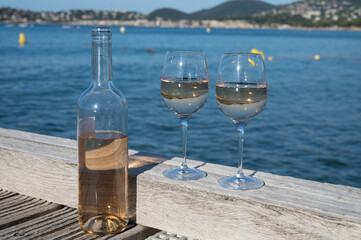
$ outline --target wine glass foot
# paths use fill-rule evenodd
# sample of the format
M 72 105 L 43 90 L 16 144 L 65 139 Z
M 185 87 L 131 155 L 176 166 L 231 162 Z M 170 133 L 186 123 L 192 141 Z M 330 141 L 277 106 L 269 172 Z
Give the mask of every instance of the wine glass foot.
M 264 184 L 264 181 L 260 179 L 253 177 L 246 176 L 243 178 L 238 178 L 234 176 L 228 176 L 219 179 L 218 182 L 219 185 L 225 188 L 235 190 L 249 190 L 261 188 Z
M 179 168 L 175 169 L 173 169 L 165 170 L 163 173 L 164 176 L 171 179 L 185 181 L 192 180 L 196 180 L 204 177 L 207 175 L 206 172 L 199 170 L 195 169 L 191 169 L 183 170 Z

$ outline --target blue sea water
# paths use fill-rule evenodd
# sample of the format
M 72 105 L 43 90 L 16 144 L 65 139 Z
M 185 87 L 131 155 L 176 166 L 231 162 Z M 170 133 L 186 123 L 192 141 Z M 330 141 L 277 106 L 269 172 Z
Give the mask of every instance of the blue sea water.
M 119 28 L 113 27 L 113 76 L 115 84 L 125 95 L 129 103 L 129 145 L 130 149 L 181 157 L 181 134 L 179 120 L 164 104 L 160 95 L 160 79 L 164 55 L 167 50 L 203 50 L 207 57 L 210 79 L 210 94 L 206 105 L 193 115 L 189 125 L 188 158 L 232 166 L 237 166 L 237 139 L 234 125 L 218 108 L 214 97 L 217 71 L 221 55 L 225 52 L 249 52 L 253 47 L 264 51 L 266 57 L 271 56 L 275 59 L 266 63 L 269 91 L 268 101 L 265 110 L 248 123 L 245 136 L 244 168 L 319 181 L 361 187 L 361 32 L 321 31 L 237 30 L 213 29 L 210 35 L 203 29 L 126 28 L 126 34 L 121 34 Z M 76 103 L 79 96 L 89 85 L 91 78 L 91 27 L 64 29 L 59 26 L 38 26 L 23 28 L 14 27 L 10 28 L 0 24 L 0 127 L 15 129 L 68 138 L 76 139 Z M 26 34 L 27 44 L 21 48 L 17 42 L 20 31 Z M 321 55 L 320 61 L 312 60 L 315 54 Z M 147 49 L 156 50 L 152 54 Z

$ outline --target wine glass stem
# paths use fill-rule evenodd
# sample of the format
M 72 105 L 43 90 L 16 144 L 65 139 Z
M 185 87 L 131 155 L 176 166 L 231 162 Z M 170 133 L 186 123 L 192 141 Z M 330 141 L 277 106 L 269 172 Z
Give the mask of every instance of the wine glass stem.
M 238 171 L 236 176 L 238 179 L 242 179 L 246 177 L 245 176 L 243 172 L 243 150 L 244 136 L 245 128 L 247 124 L 247 122 L 238 122 L 240 123 L 236 123 L 236 126 L 238 138 L 239 157 L 238 166 Z
M 183 148 L 183 157 L 184 155 L 183 161 L 180 168 L 184 171 L 188 169 L 188 167 L 186 163 L 186 159 L 187 141 L 187 129 L 189 120 L 186 118 L 180 118 L 181 126 L 182 130 Z

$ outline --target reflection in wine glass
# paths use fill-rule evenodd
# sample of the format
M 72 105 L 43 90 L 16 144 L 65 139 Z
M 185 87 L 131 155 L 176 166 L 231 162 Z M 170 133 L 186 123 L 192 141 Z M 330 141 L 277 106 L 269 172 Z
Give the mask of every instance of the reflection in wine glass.
M 179 180 L 195 180 L 206 176 L 205 172 L 200 170 L 187 168 L 186 159 L 187 131 L 188 123 L 191 115 L 203 106 L 207 100 L 209 91 L 209 81 L 207 64 L 204 53 L 200 51 L 171 51 L 166 54 L 163 67 L 161 82 L 161 93 L 164 103 L 179 117 L 181 124 L 183 136 L 183 152 L 184 158 L 180 168 L 164 171 L 163 174 L 169 178 Z
M 247 122 L 261 112 L 265 107 L 267 99 L 267 85 L 265 68 L 262 56 L 259 54 L 245 54 L 231 53 L 222 55 L 222 57 L 218 72 L 216 87 L 216 98 L 218 106 L 223 113 L 232 119 L 236 126 L 239 140 L 239 158 L 238 171 L 236 176 L 223 177 L 217 181 L 221 186 L 230 189 L 241 190 L 256 189 L 262 187 L 265 183 L 260 179 L 249 176 L 245 176 L 242 169 L 244 133 Z

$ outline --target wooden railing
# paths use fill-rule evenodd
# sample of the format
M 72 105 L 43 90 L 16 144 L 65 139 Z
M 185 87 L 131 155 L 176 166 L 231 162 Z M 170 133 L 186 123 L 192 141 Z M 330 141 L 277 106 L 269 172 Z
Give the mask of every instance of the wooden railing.
M 223 176 L 235 173 L 236 168 L 189 160 L 189 167 L 196 167 L 207 172 L 208 176 L 200 180 L 183 182 L 167 179 L 162 174 L 163 170 L 178 166 L 182 159 L 139 152 L 130 150 L 129 164 L 130 170 L 130 203 L 133 221 L 139 224 L 188 236 L 194 238 L 208 240 L 259 239 L 361 239 L 361 189 L 345 186 L 328 184 L 259 172 L 254 174 L 265 180 L 266 185 L 260 189 L 248 191 L 234 191 L 225 189 L 217 185 L 217 179 Z M 77 142 L 72 140 L 0 128 L 0 188 L 16 192 L 72 207 L 77 207 Z M 247 175 L 255 172 L 245 170 Z

